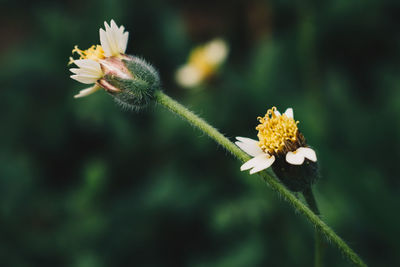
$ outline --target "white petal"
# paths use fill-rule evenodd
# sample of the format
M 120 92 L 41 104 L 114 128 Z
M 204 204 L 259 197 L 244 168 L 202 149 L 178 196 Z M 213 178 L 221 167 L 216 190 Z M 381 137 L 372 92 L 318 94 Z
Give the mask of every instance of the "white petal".
M 277 110 L 274 111 L 274 112 L 276 116 L 281 116 L 281 113 Z
M 69 69 L 72 73 L 77 74 L 80 72 L 80 68 L 73 68 Z
M 110 26 L 106 23 L 108 22 L 104 22 L 105 29 L 104 34 L 102 39 L 100 35 L 100 37 L 101 47 L 102 45 L 106 57 L 112 56 L 115 50 L 115 46 L 114 41 L 112 36 L 112 32 Z
M 70 71 L 75 74 L 84 76 L 101 77 L 102 77 L 102 71 L 95 70 L 89 69 L 75 68 L 71 68 Z
M 237 137 L 235 138 L 240 141 L 235 142 L 235 144 L 246 153 L 251 156 L 255 157 L 256 156 L 264 153 L 262 149 L 259 147 L 258 142 L 258 141 L 248 138 L 242 137 Z
M 111 20 L 110 25 L 107 24 L 107 22 L 104 22 L 105 30 L 101 29 L 99 30 L 100 40 L 101 45 L 105 53 L 105 57 L 117 56 L 125 52 L 129 35 L 128 32 L 124 32 L 125 27 L 121 26 L 119 29 L 114 20 Z
M 102 48 L 103 48 L 105 56 L 107 56 L 107 57 L 111 55 L 111 51 L 109 45 L 106 33 L 101 27 L 99 31 L 100 39 L 100 43 Z
M 103 76 L 101 76 L 96 73 L 87 72 L 83 71 L 79 71 L 76 73 L 74 73 L 78 76 L 85 78 L 91 78 L 97 80 L 101 78 Z
M 113 23 L 109 23 L 112 25 L 106 29 L 106 31 L 108 34 L 108 39 L 110 43 L 110 46 L 112 51 L 112 55 L 117 55 L 118 53 L 118 39 L 116 34 L 117 32 L 117 27 L 114 27 L 115 23 L 115 21 L 113 25 Z M 111 22 L 113 22 L 112 20 Z
M 83 67 L 88 65 L 89 64 L 90 64 L 88 59 L 76 59 L 78 60 L 74 60 L 73 63 L 79 67 Z
M 308 147 L 301 147 L 297 149 L 298 153 L 300 153 L 306 158 L 314 162 L 318 161 L 317 160 L 316 154 L 314 150 Z
M 74 64 L 81 68 L 91 68 L 96 69 L 100 68 L 100 64 L 96 61 L 91 59 L 81 59 L 77 60 L 74 60 Z
M 73 80 L 74 79 L 82 83 L 87 84 L 92 84 L 96 82 L 99 79 L 90 77 L 79 75 L 72 75 L 70 76 Z
M 121 53 L 125 53 L 127 46 L 129 34 L 129 32 L 124 32 L 126 33 L 123 33 L 121 42 L 120 43 Z
M 82 70 L 78 73 L 77 74 L 78 76 L 90 78 L 96 79 L 96 80 L 101 78 L 103 76 L 97 73 L 83 70 Z
M 271 157 L 268 154 L 264 153 L 263 153 L 251 159 L 242 165 L 240 169 L 241 169 L 241 171 L 247 170 L 255 167 L 258 166 L 264 162 Z
M 103 71 L 102 73 L 101 67 L 99 63 L 93 60 L 88 59 L 84 59 L 82 60 L 75 60 L 74 63 L 80 68 L 71 68 L 70 71 L 75 74 L 70 76 L 71 78 L 76 80 L 82 83 L 89 84 L 95 83 L 95 82 L 103 76 Z
M 111 29 L 116 30 L 118 30 L 118 27 L 113 19 L 112 19 L 110 23 L 111 27 Z
M 258 144 L 258 141 L 250 138 L 244 137 L 238 137 L 240 136 L 236 137 L 237 140 L 241 142 L 249 142 L 249 143 L 251 142 L 255 144 Z
M 274 163 L 276 157 L 267 155 L 267 157 L 263 161 L 259 163 L 251 170 L 250 169 L 250 174 L 253 174 L 268 168 Z
M 286 161 L 291 164 L 294 165 L 299 165 L 303 164 L 304 160 L 304 156 L 303 154 L 299 152 L 299 149 L 293 152 L 288 152 L 286 155 Z
M 284 114 L 289 118 L 294 118 L 293 109 L 292 108 L 288 108 L 288 110 L 287 108 Z
M 100 87 L 96 85 L 93 85 L 95 86 L 85 89 L 81 90 L 78 94 L 73 97 L 75 98 L 79 98 L 87 96 L 95 92 L 100 89 Z

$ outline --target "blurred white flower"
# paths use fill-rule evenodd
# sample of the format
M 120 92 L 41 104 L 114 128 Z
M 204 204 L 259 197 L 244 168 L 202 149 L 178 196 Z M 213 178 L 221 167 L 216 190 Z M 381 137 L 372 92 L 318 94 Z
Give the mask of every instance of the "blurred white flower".
M 199 85 L 209 78 L 213 76 L 217 71 L 220 66 L 224 63 L 227 57 L 229 50 L 228 46 L 224 40 L 220 39 L 215 39 L 201 46 L 194 48 L 190 54 L 188 61 L 185 65 L 181 66 L 177 71 L 175 76 L 177 83 L 183 87 L 187 88 L 191 88 Z

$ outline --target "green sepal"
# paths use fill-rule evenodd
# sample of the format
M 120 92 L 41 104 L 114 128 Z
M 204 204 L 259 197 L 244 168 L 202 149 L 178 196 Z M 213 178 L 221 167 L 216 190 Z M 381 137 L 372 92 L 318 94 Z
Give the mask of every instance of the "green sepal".
M 111 75 L 106 75 L 104 78 L 112 85 L 119 89 L 121 92 L 109 92 L 114 98 L 116 102 L 124 108 L 137 110 L 145 108 L 153 99 L 155 90 L 160 89 L 160 80 L 157 71 L 147 62 L 137 57 L 129 56 L 129 59 L 124 59 L 123 62 L 128 69 L 132 73 L 133 79 L 124 79 Z

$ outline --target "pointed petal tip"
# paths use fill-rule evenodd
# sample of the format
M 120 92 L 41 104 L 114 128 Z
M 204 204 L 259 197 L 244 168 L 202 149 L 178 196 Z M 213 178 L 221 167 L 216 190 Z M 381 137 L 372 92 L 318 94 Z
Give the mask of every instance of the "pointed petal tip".
M 242 164 L 242 166 L 240 168 L 241 171 L 245 171 L 249 169 L 248 168 L 244 168 Z
M 293 108 L 287 108 L 284 114 L 289 118 L 294 118 Z
M 81 90 L 80 90 L 78 94 L 74 95 L 74 98 L 80 98 L 85 97 L 91 94 L 92 94 L 100 89 L 101 88 L 97 85 L 94 85 L 94 86 Z
M 75 74 L 78 72 L 79 72 L 80 68 L 70 68 L 69 71 Z
M 277 110 L 274 111 L 274 112 L 276 116 L 281 116 L 281 113 Z
M 115 19 L 111 19 L 110 24 L 111 28 L 114 28 L 118 29 L 118 27 L 114 20 Z

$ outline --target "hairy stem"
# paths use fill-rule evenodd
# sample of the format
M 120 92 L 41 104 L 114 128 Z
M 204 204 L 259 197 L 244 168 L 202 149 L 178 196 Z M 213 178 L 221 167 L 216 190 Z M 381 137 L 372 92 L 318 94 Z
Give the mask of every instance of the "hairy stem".
M 324 234 L 327 239 L 334 243 L 345 256 L 357 266 L 367 266 L 356 253 L 327 225 L 309 208 L 295 196 L 292 192 L 285 188 L 282 184 L 266 171 L 264 171 L 259 173 L 259 174 L 263 179 L 271 188 L 271 189 L 279 194 L 297 210 L 302 214 L 306 216 L 309 221 L 315 226 L 317 230 Z M 223 135 L 216 129 L 210 125 L 200 117 L 196 115 L 185 107 L 159 90 L 154 93 L 155 101 L 187 121 L 192 125 L 198 128 L 241 161 L 245 162 L 251 158 L 240 149 L 236 145 Z
M 316 228 L 315 231 L 315 253 L 314 266 L 317 267 L 322 267 L 323 265 L 323 256 L 324 252 L 325 244 L 323 237 L 323 235 L 320 230 Z M 317 203 L 315 198 L 311 187 L 310 187 L 303 191 L 303 195 L 305 200 L 309 207 L 315 214 L 319 216 L 320 214 Z

